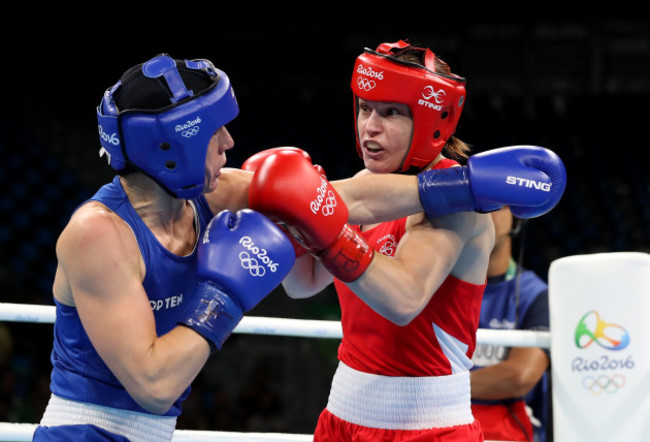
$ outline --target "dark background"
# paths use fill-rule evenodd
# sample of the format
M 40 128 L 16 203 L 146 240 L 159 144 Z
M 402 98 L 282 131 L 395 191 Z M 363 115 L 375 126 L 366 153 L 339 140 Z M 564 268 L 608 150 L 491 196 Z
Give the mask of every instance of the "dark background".
M 19 14 L 3 32 L 2 84 L 0 105 L 0 301 L 51 305 L 51 285 L 55 267 L 54 244 L 72 209 L 113 176 L 98 152 L 95 109 L 105 89 L 115 83 L 125 69 L 164 51 L 177 58 L 209 58 L 230 76 L 240 104 L 240 116 L 228 127 L 237 145 L 228 155 L 229 165 L 237 167 L 252 153 L 272 146 L 295 145 L 307 150 L 332 180 L 349 176 L 363 166 L 354 149 L 350 76 L 355 57 L 366 47 L 403 38 L 431 47 L 456 73 L 467 78 L 468 99 L 456 135 L 473 146 L 474 152 L 515 144 L 538 144 L 554 150 L 565 162 L 569 180 L 564 198 L 552 213 L 529 221 L 516 249 L 523 247 L 524 264 L 545 278 L 552 260 L 577 253 L 650 250 L 648 103 L 650 96 L 650 21 L 646 13 L 617 2 L 616 6 L 566 1 L 545 3 L 515 17 L 499 12 L 523 9 L 518 3 L 497 3 L 477 9 L 466 4 L 399 11 L 385 10 L 390 20 L 377 21 L 361 15 L 371 4 L 356 5 L 340 13 L 319 7 L 307 18 L 289 18 L 290 11 L 256 9 L 256 16 L 226 14 L 216 6 L 210 11 L 194 10 L 194 5 L 181 5 L 144 16 L 117 10 L 86 11 L 83 19 L 53 16 L 40 9 L 41 20 L 26 20 Z M 231 337 L 221 353 L 214 355 L 198 379 L 178 428 L 310 433 L 325 402 L 336 360 L 336 340 L 235 335 Z M 37 422 L 47 399 L 51 324 L 0 323 L 0 421 Z M 336 296 L 329 290 L 309 300 L 291 302 L 279 288 L 250 314 L 257 316 L 339 319 Z

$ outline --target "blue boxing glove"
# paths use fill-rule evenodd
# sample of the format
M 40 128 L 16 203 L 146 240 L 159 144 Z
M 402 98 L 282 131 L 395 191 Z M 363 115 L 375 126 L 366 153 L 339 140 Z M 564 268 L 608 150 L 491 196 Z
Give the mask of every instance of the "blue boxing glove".
M 525 219 L 541 216 L 554 208 L 562 197 L 566 186 L 566 171 L 561 159 L 550 150 L 535 146 L 511 146 L 484 152 L 470 157 L 467 161 L 467 166 L 428 170 L 418 174 L 420 200 L 425 212 L 429 218 L 465 211 L 484 213 L 495 211 L 504 206 L 509 206 L 514 216 Z
M 244 314 L 252 309 L 265 297 L 280 284 L 292 267 L 295 261 L 294 249 L 289 239 L 275 224 L 263 215 L 252 210 L 246 209 L 234 214 L 227 210 L 222 211 L 211 220 L 198 246 L 197 255 L 197 275 L 199 280 L 196 291 L 191 298 L 179 322 L 193 329 L 208 341 L 213 351 L 220 348 L 242 318 Z

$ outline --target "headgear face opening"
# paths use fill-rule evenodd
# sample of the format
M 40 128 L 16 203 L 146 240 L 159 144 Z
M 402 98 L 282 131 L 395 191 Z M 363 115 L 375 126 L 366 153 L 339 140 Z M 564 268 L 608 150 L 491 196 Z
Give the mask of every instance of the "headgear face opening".
M 358 154 L 362 156 L 357 122 L 358 108 L 358 98 L 371 101 L 402 103 L 409 106 L 413 119 L 413 133 L 410 147 L 406 156 L 398 171 L 403 172 L 411 168 L 422 169 L 436 158 L 455 131 L 465 100 L 465 79 L 459 76 L 435 73 L 435 54 L 428 49 L 415 47 L 402 40 L 394 43 L 383 43 L 374 51 L 368 48 L 357 58 L 351 81 L 351 86 L 354 96 L 355 129 Z M 397 50 L 408 48 L 423 51 L 424 67 L 416 64 L 396 59 L 392 54 Z
M 129 164 L 145 173 L 176 197 L 188 199 L 198 196 L 203 192 L 205 180 L 205 164 L 209 140 L 218 129 L 233 120 L 239 113 L 237 101 L 227 75 L 213 66 L 209 60 L 174 60 L 164 53 L 129 70 L 118 83 L 106 91 L 97 111 L 101 147 L 100 156 L 105 154 L 111 167 L 119 172 Z M 122 109 L 117 104 L 119 94 L 131 85 L 129 93 L 141 93 L 141 85 L 152 87 L 158 91 L 149 95 L 164 96 L 164 102 L 142 108 L 136 105 Z M 195 91 L 187 87 L 188 80 L 192 75 L 197 76 L 197 84 L 208 85 L 201 90 Z

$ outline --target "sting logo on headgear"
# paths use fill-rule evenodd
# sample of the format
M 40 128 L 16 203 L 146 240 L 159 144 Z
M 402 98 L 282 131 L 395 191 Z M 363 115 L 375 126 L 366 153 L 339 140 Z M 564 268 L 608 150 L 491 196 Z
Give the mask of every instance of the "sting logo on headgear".
M 441 89 L 437 91 L 431 86 L 426 86 L 422 94 L 424 100 L 419 100 L 417 104 L 429 106 L 436 110 L 442 110 L 442 106 L 441 106 L 444 102 L 446 97 L 446 93 L 444 89 Z M 433 98 L 435 104 L 428 102 Z
M 187 199 L 195 197 L 202 193 L 205 180 L 205 162 L 209 140 L 216 130 L 233 120 L 238 114 L 238 105 L 228 77 L 208 60 L 176 60 L 163 53 L 128 70 L 116 84 L 106 91 L 97 111 L 101 147 L 100 156 L 105 154 L 112 168 L 119 172 L 129 165 L 148 175 L 174 196 Z
M 407 171 L 410 167 L 423 168 L 436 158 L 455 131 L 463 107 L 465 95 L 465 79 L 456 75 L 436 72 L 434 53 L 428 49 L 411 46 L 408 42 L 400 41 L 393 43 L 382 43 L 374 51 L 368 48 L 357 58 L 351 82 L 354 97 L 355 115 L 355 127 L 358 153 L 362 156 L 356 118 L 359 98 L 371 101 L 402 103 L 408 105 L 413 117 L 413 134 L 410 148 L 399 171 Z M 395 52 L 404 49 L 411 49 L 422 53 L 423 65 L 398 59 L 394 56 Z

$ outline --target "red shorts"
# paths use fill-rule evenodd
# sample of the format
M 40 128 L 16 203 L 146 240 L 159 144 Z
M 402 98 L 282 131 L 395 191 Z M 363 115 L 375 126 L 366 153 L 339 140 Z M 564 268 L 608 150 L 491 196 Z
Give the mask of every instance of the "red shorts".
M 484 438 L 480 425 L 477 420 L 470 424 L 451 427 L 419 430 L 390 430 L 366 427 L 347 422 L 335 416 L 326 409 L 320 415 L 314 435 L 314 442 L 387 442 L 392 441 L 427 442 L 483 442 Z
M 523 401 L 518 401 L 508 405 L 496 404 L 472 404 L 472 413 L 476 419 L 480 422 L 486 439 L 491 440 L 520 441 L 533 441 L 533 428 Z

